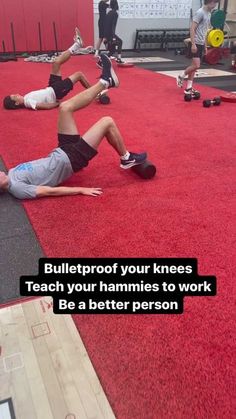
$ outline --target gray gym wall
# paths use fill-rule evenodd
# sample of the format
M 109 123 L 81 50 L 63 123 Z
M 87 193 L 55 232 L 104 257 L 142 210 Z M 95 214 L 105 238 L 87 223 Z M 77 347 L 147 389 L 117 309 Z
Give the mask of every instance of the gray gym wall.
M 123 49 L 133 49 L 135 39 L 136 29 L 159 29 L 166 28 L 168 29 L 189 28 L 190 24 L 190 10 L 189 13 L 189 19 L 183 19 L 179 18 L 173 19 L 163 19 L 159 18 L 155 19 L 129 19 L 119 18 L 117 25 L 116 32 L 123 40 Z M 99 14 L 95 13 L 94 18 L 94 33 L 95 37 L 94 42 L 96 43 L 98 36 L 98 15 Z M 193 14 L 201 5 L 201 0 L 192 0 L 192 4 Z

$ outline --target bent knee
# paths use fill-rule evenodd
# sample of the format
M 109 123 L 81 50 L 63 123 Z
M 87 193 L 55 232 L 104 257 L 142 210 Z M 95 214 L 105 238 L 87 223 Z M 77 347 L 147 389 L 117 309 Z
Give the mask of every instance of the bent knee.
M 101 122 L 106 125 L 108 126 L 113 125 L 114 125 L 114 121 L 112 117 L 108 116 L 105 116 L 101 118 Z
M 67 101 L 60 103 L 59 107 L 59 111 L 60 113 L 73 112 L 72 105 Z
M 77 71 L 79 72 L 76 72 L 73 76 L 79 79 L 80 81 L 80 79 L 85 77 L 83 73 L 81 71 Z
M 52 64 L 52 73 L 57 73 L 58 69 L 59 71 L 60 65 L 58 61 L 59 59 L 58 56 Z
M 198 62 L 194 62 L 193 64 L 194 70 L 198 70 L 199 69 L 201 65 L 200 61 Z

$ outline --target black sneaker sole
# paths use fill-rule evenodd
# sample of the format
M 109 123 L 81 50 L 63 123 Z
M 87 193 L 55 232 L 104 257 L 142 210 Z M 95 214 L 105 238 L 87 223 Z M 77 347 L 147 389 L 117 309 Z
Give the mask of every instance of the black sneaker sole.
M 118 78 L 112 66 L 111 67 L 111 76 L 114 83 L 115 87 L 118 87 L 120 83 Z
M 111 59 L 107 56 L 109 55 L 104 54 L 105 57 L 109 60 L 110 64 L 110 71 L 112 79 L 114 83 L 114 86 L 110 86 L 113 87 L 118 87 L 120 83 L 118 78 L 112 66 L 112 64 Z
M 137 162 L 126 164 L 128 165 L 123 165 L 121 162 L 120 166 L 121 168 L 126 170 L 127 169 L 131 168 L 131 167 L 143 164 L 145 161 L 145 160 L 141 162 Z

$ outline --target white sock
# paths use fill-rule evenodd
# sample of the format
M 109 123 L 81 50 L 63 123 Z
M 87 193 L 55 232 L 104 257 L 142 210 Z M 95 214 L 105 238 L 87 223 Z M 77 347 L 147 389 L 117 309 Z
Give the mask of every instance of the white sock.
M 128 160 L 130 156 L 130 154 L 127 150 L 126 152 L 122 157 L 121 155 L 121 160 Z
M 183 78 L 184 79 L 186 75 L 185 76 L 185 72 L 184 71 L 181 75 L 180 73 L 181 78 Z
M 99 50 L 96 50 L 95 52 L 95 56 L 99 56 Z
M 101 78 L 99 81 L 101 82 L 106 89 L 109 87 L 109 82 Z
M 80 50 L 80 44 L 79 46 L 78 42 L 76 42 L 69 48 L 69 52 L 70 51 L 72 55 L 77 52 L 78 52 L 79 48 Z
M 121 59 L 121 54 L 118 54 L 118 59 Z
M 192 87 L 193 81 L 192 80 L 188 80 L 187 83 L 187 89 L 193 88 Z

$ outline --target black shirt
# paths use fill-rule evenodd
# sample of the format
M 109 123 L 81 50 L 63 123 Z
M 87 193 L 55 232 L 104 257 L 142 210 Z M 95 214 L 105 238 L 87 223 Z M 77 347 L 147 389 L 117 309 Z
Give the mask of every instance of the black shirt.
M 99 10 L 99 19 L 103 21 L 105 20 L 106 16 L 106 11 L 109 6 L 109 5 L 104 2 L 105 1 L 100 1 L 98 8 Z

